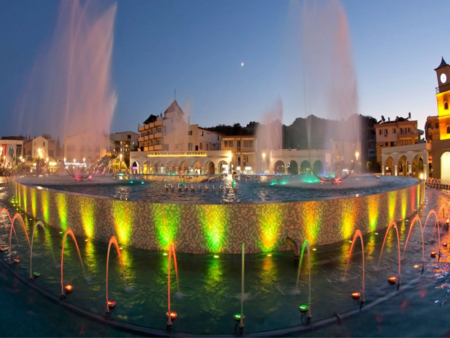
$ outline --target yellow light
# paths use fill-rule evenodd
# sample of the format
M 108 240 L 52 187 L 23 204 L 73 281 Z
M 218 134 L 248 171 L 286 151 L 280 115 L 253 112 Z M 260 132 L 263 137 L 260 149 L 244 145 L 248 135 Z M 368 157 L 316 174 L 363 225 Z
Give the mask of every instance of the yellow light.
M 199 153 L 195 152 L 189 153 L 190 152 L 186 153 L 153 153 L 147 154 L 147 157 L 205 157 L 208 155 L 205 153 Z
M 423 173 L 420 173 L 419 177 L 422 181 L 424 177 Z
M 85 158 L 83 158 L 83 162 L 85 162 Z
M 76 159 L 74 157 L 73 162 L 76 163 Z
M 64 158 L 64 162 L 66 162 L 66 158 Z

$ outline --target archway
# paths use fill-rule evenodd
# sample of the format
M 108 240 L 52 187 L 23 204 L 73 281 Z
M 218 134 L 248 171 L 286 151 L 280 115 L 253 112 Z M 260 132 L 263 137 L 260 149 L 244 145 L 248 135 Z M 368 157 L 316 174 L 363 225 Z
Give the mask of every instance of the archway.
M 450 165 L 450 153 L 448 150 L 441 155 L 441 180 L 445 180 L 450 179 L 450 169 L 449 171 Z
M 166 174 L 175 174 L 176 172 L 175 164 L 173 160 L 169 160 L 171 161 L 168 161 L 165 168 L 166 172 Z
M 398 162 L 397 173 L 400 176 L 408 176 L 408 160 L 406 156 L 401 156 Z
M 392 157 L 388 157 L 385 162 L 384 167 L 385 165 L 385 175 L 395 175 L 394 168 L 395 164 L 393 159 Z
M 300 174 L 310 174 L 311 172 L 311 166 L 309 161 L 305 160 L 303 161 L 302 161 L 300 169 Z
M 213 162 L 211 161 L 207 161 L 205 164 L 204 169 L 204 173 L 210 175 L 214 175 L 215 173 L 215 167 Z
M 412 176 L 415 177 L 420 177 L 420 174 L 422 174 L 424 170 L 424 163 L 423 159 L 421 155 L 418 154 L 413 158 L 412 163 Z
M 222 160 L 222 161 L 219 162 L 218 166 L 218 170 L 219 174 L 228 174 L 229 172 L 229 166 L 227 162 Z
M 298 173 L 298 165 L 296 161 L 294 160 L 293 160 L 289 163 L 288 168 L 288 173 L 291 175 L 297 175 Z
M 323 173 L 323 164 L 320 160 L 316 160 L 314 163 L 313 168 L 314 173 L 317 175 L 322 175 Z
M 195 174 L 201 174 L 202 166 L 200 162 L 199 161 L 195 161 L 191 166 L 192 169 L 194 169 Z
M 285 172 L 285 166 L 283 161 L 279 160 L 280 161 L 275 162 L 274 167 L 274 172 L 278 174 L 284 174 Z
M 136 161 L 135 160 L 132 164 L 131 169 L 133 174 L 138 174 L 140 172 L 139 163 Z
M 183 161 L 180 162 L 178 168 L 178 173 L 182 175 L 187 174 L 189 174 L 189 166 L 187 162 L 183 160 Z
M 146 161 L 143 163 L 142 174 L 150 174 L 150 165 L 148 161 Z
M 154 164 L 152 173 L 155 174 L 160 174 L 162 172 L 163 168 L 160 161 L 158 161 Z

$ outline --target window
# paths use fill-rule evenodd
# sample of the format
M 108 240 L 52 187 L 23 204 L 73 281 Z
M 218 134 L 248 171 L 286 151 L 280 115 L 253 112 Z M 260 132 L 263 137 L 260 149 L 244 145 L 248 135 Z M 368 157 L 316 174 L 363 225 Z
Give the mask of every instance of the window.
M 395 135 L 396 133 L 396 128 L 393 129 L 394 133 Z
M 233 141 L 229 141 L 229 147 L 233 147 Z
M 209 144 L 206 144 L 206 150 L 209 150 Z
M 380 146 L 383 147 L 384 145 L 384 143 L 380 143 Z
M 380 128 L 379 130 L 379 134 L 381 137 L 382 133 L 382 130 Z
M 388 146 L 390 144 L 387 142 L 385 142 L 385 146 Z
M 220 136 L 217 136 L 217 140 L 220 141 Z
M 188 135 L 192 136 L 190 135 L 192 135 L 192 131 L 190 131 L 192 130 L 188 131 Z
M 448 103 L 446 100 L 444 103 L 444 109 L 447 110 L 448 110 Z
M 192 151 L 193 149 L 193 143 L 188 143 L 188 151 Z
M 131 139 L 131 135 L 127 135 L 127 138 L 130 139 Z
M 244 143 L 244 147 L 253 147 L 253 141 L 251 140 L 244 140 L 243 143 Z
M 203 146 L 201 142 L 200 144 L 200 150 L 204 149 L 203 148 Z
M 450 126 L 447 126 L 447 134 L 450 134 Z
M 439 128 L 439 124 L 437 121 L 435 124 L 435 128 L 438 129 Z
M 45 142 L 44 140 L 43 145 L 45 148 Z
M 249 159 L 248 155 L 243 155 L 244 167 L 247 163 L 248 165 Z
M 388 134 L 388 129 L 385 129 L 385 136 L 389 135 Z
M 395 146 L 394 145 L 394 142 L 391 141 L 391 147 Z
M 201 136 L 204 136 L 204 131 L 202 129 L 201 134 Z

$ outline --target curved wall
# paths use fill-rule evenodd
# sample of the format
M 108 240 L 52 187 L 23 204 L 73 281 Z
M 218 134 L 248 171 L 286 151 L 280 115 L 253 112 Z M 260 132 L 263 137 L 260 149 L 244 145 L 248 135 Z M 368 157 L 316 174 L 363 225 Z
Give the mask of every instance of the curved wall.
M 159 250 L 166 250 L 173 241 L 177 251 L 195 253 L 240 253 L 242 243 L 246 242 L 246 252 L 265 252 L 290 249 L 283 243 L 284 236 L 289 236 L 299 241 L 306 239 L 313 245 L 327 244 L 351 238 L 356 228 L 365 233 L 386 227 L 392 219 L 398 220 L 415 213 L 424 201 L 424 182 L 408 188 L 366 196 L 315 201 L 281 203 L 244 203 L 212 205 L 208 204 L 160 204 L 143 201 L 127 201 L 69 193 L 33 186 L 24 185 L 16 182 L 15 189 L 21 208 L 27 213 L 42 220 L 53 227 L 65 230 L 70 227 L 75 234 L 106 242 L 112 235 L 116 236 L 121 244 L 144 249 Z

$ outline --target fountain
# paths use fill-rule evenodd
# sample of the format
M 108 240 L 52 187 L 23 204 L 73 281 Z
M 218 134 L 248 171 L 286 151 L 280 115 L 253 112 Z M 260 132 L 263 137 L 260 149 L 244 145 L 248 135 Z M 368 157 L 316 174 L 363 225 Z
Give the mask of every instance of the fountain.
M 29 278 L 31 280 L 33 280 L 32 270 L 33 252 L 33 247 L 35 232 L 37 227 L 40 226 L 45 230 L 45 225 L 40 221 L 39 221 L 35 223 L 35 224 L 32 231 L 31 243 L 30 250 L 30 259 Z M 36 272 L 34 272 L 34 277 L 39 277 L 40 275 L 40 273 Z
M 64 255 L 64 251 L 65 243 L 67 235 L 70 235 L 75 243 L 78 254 L 80 261 L 83 273 L 83 276 L 85 276 L 85 272 L 83 262 L 77 241 L 73 232 L 71 229 L 67 229 L 64 233 L 63 240 L 62 239 L 61 260 L 61 292 L 60 297 L 61 299 L 65 298 L 65 297 L 67 293 L 71 292 L 73 290 L 73 286 L 69 284 L 64 287 L 63 277 Z M 66 294 L 64 292 L 64 288 L 66 290 Z
M 344 276 L 345 279 L 346 277 L 350 261 L 354 246 L 358 237 L 360 238 L 362 253 L 362 296 L 361 303 L 365 303 L 365 296 L 364 298 L 365 290 L 365 254 L 363 237 L 361 232 L 358 228 L 358 230 L 356 230 L 353 237 L 352 244 L 350 249 L 345 271 Z M 360 295 L 358 292 L 354 292 L 351 296 L 355 299 L 359 299 Z
M 439 223 L 439 219 L 438 215 L 434 209 L 432 209 L 428 214 L 423 226 L 423 232 L 424 232 L 427 226 L 429 218 L 432 216 L 436 217 L 435 218 L 435 226 Z M 439 260 L 440 258 L 440 228 L 438 224 L 438 249 L 437 249 Z M 431 253 L 432 257 L 436 256 L 436 252 L 432 253 L 434 252 Z
M 305 312 L 306 310 L 307 314 L 307 318 L 310 319 L 312 318 L 311 311 L 311 266 L 310 257 L 311 255 L 309 242 L 305 239 L 302 246 L 300 258 L 298 266 L 297 280 L 296 285 L 296 289 L 298 289 L 299 282 L 300 278 L 301 269 L 303 258 L 305 247 L 307 248 L 308 252 L 308 271 L 309 283 L 308 281 L 309 287 L 308 306 L 306 307 L 303 305 L 300 306 L 300 311 Z
M 108 296 L 109 266 L 109 262 L 111 245 L 114 244 L 115 247 L 118 254 L 119 260 L 121 265 L 123 276 L 123 278 L 126 284 L 126 282 L 125 271 L 119 246 L 117 240 L 115 236 L 112 236 L 109 241 L 108 248 L 107 256 L 106 271 L 106 313 L 110 313 L 110 309 L 115 307 L 116 303 L 114 301 L 110 301 Z
M 13 229 L 15 234 L 14 221 L 17 219 L 19 219 L 26 236 L 28 244 L 30 247 L 30 243 L 27 231 L 23 220 L 20 214 L 18 213 L 16 213 L 13 217 L 11 223 L 9 238 L 9 250 L 8 255 L 9 253 L 9 262 L 11 265 L 11 257 L 12 253 L 11 248 L 11 240 Z M 18 261 L 14 261 L 17 263 L 18 263 Z
M 424 240 L 423 236 L 424 230 L 420 219 L 417 214 L 413 219 L 410 225 L 410 227 L 405 244 L 404 249 L 403 255 L 405 255 L 405 254 L 409 240 L 411 233 L 412 230 L 417 221 L 418 222 L 420 226 L 421 235 L 422 245 L 422 275 L 424 271 L 425 258 L 424 251 Z
M 391 228 L 394 227 L 396 231 L 398 248 L 398 284 L 397 289 L 399 289 L 401 282 L 401 256 L 400 243 L 400 239 L 397 224 L 394 220 L 389 225 L 386 231 L 385 237 L 384 238 L 383 243 L 378 262 L 377 268 L 379 269 L 379 267 L 381 260 L 383 252 L 387 237 Z
M 168 283 L 167 281 L 168 287 L 168 310 L 166 314 L 167 318 L 168 318 L 167 325 L 169 327 L 173 326 L 173 322 L 177 317 L 177 313 L 171 310 L 171 291 L 170 293 L 171 287 L 171 266 L 172 256 L 173 254 L 173 258 L 176 275 L 176 276 L 177 289 L 179 293 L 179 287 L 178 272 L 177 261 L 174 246 L 173 244 L 170 244 L 169 248 L 168 267 Z

